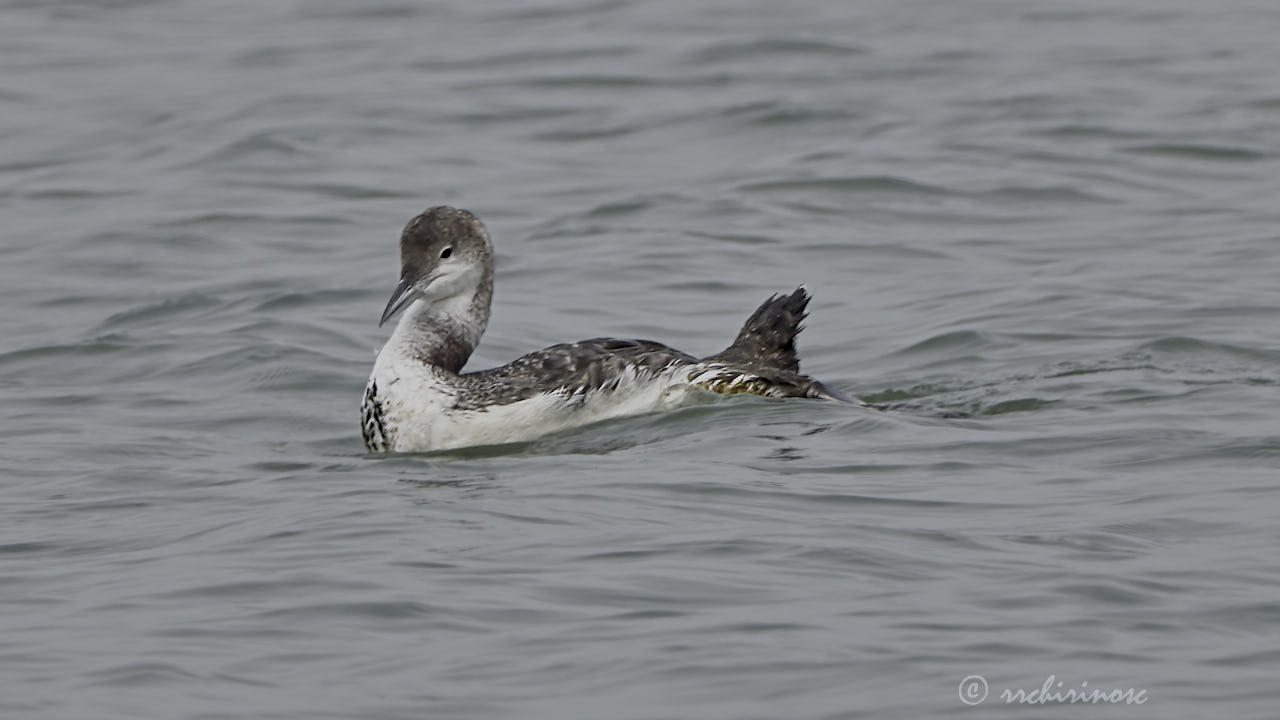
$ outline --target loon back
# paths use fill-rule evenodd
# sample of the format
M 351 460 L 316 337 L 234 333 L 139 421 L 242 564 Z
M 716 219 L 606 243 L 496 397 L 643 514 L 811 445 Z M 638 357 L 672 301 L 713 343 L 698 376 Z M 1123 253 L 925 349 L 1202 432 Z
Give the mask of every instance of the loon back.
M 457 409 L 478 410 L 497 405 L 505 405 L 549 393 L 562 393 L 580 403 L 591 392 L 616 390 L 624 380 L 670 377 L 718 394 L 753 394 L 772 397 L 807 397 L 859 402 L 798 372 L 799 363 L 795 342 L 810 298 L 803 286 L 789 295 L 772 295 L 749 317 L 733 343 L 720 353 L 700 359 L 653 340 L 598 338 L 555 345 L 523 356 L 503 366 L 459 375 L 457 384 L 466 390 L 453 401 Z

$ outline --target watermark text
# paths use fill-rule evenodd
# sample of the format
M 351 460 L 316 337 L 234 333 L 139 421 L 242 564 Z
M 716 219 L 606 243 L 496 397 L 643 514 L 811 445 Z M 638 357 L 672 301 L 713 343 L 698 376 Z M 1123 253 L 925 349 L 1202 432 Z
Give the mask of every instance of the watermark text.
M 1147 689 L 1091 686 L 1087 680 L 1074 685 L 1068 685 L 1051 673 L 1041 686 L 1030 689 L 1022 688 L 1003 688 L 996 697 L 1007 704 L 1043 705 L 1048 704 L 1127 704 L 1138 705 L 1145 704 L 1148 700 Z M 978 705 L 987 700 L 990 690 L 987 680 L 982 675 L 969 675 L 962 680 L 959 686 L 959 697 L 965 705 Z

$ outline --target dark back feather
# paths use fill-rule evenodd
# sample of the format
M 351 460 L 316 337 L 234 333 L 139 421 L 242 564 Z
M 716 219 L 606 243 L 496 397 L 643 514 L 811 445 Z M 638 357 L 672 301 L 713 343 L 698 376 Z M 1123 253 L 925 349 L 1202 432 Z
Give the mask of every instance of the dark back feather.
M 455 406 L 460 409 L 482 409 L 490 405 L 510 404 L 539 394 L 557 391 L 566 391 L 571 394 L 611 387 L 628 371 L 653 375 L 669 366 L 696 363 L 696 358 L 655 341 L 597 338 L 573 343 L 556 345 L 525 355 L 501 367 L 459 375 L 458 382 L 461 390 L 456 397 Z
M 806 290 L 802 286 L 789 295 L 774 295 L 764 302 L 749 318 L 730 347 L 720 353 L 705 359 L 758 368 L 766 368 L 794 373 L 799 372 L 799 360 L 795 343 L 797 334 L 803 329 L 801 323 L 806 316 L 806 308 L 810 298 Z

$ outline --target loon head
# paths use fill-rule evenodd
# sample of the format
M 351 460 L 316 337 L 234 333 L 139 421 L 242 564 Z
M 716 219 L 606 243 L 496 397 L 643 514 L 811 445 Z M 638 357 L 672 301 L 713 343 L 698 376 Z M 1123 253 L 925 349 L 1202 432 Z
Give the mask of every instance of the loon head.
M 383 312 L 379 326 L 419 300 L 431 304 L 473 296 L 482 283 L 492 281 L 493 256 L 490 236 L 482 223 L 470 211 L 444 206 L 431 208 L 411 220 L 403 230 L 401 238 L 401 277 Z

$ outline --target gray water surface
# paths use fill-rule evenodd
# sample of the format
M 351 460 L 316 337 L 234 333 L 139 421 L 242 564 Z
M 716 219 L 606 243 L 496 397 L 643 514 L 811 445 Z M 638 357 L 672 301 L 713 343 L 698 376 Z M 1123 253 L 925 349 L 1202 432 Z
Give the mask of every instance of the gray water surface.
M 673 2 L 122 1 L 0 3 L 0 613 L 0 714 L 5 718 L 726 718 L 916 718 L 997 713 L 1001 691 L 1042 687 L 1145 690 L 1144 704 L 1005 708 L 1011 718 L 1273 718 L 1278 703 L 1280 302 L 1280 6 L 1261 2 Z M 389 332 L 375 323 L 397 277 L 397 233 L 412 215 L 441 202 L 470 208 L 487 222 L 499 253 L 494 318 L 470 368 L 491 366 L 552 343 L 605 335 L 658 339 L 697 355 L 720 351 L 763 298 L 805 284 L 815 296 L 800 347 L 806 372 L 874 402 L 908 401 L 969 414 L 953 420 L 811 402 L 741 398 L 596 426 L 527 444 L 433 456 L 369 457 L 361 447 L 357 406 L 375 352 Z M 961 701 L 960 682 L 970 674 L 984 677 L 990 694 L 976 711 Z

